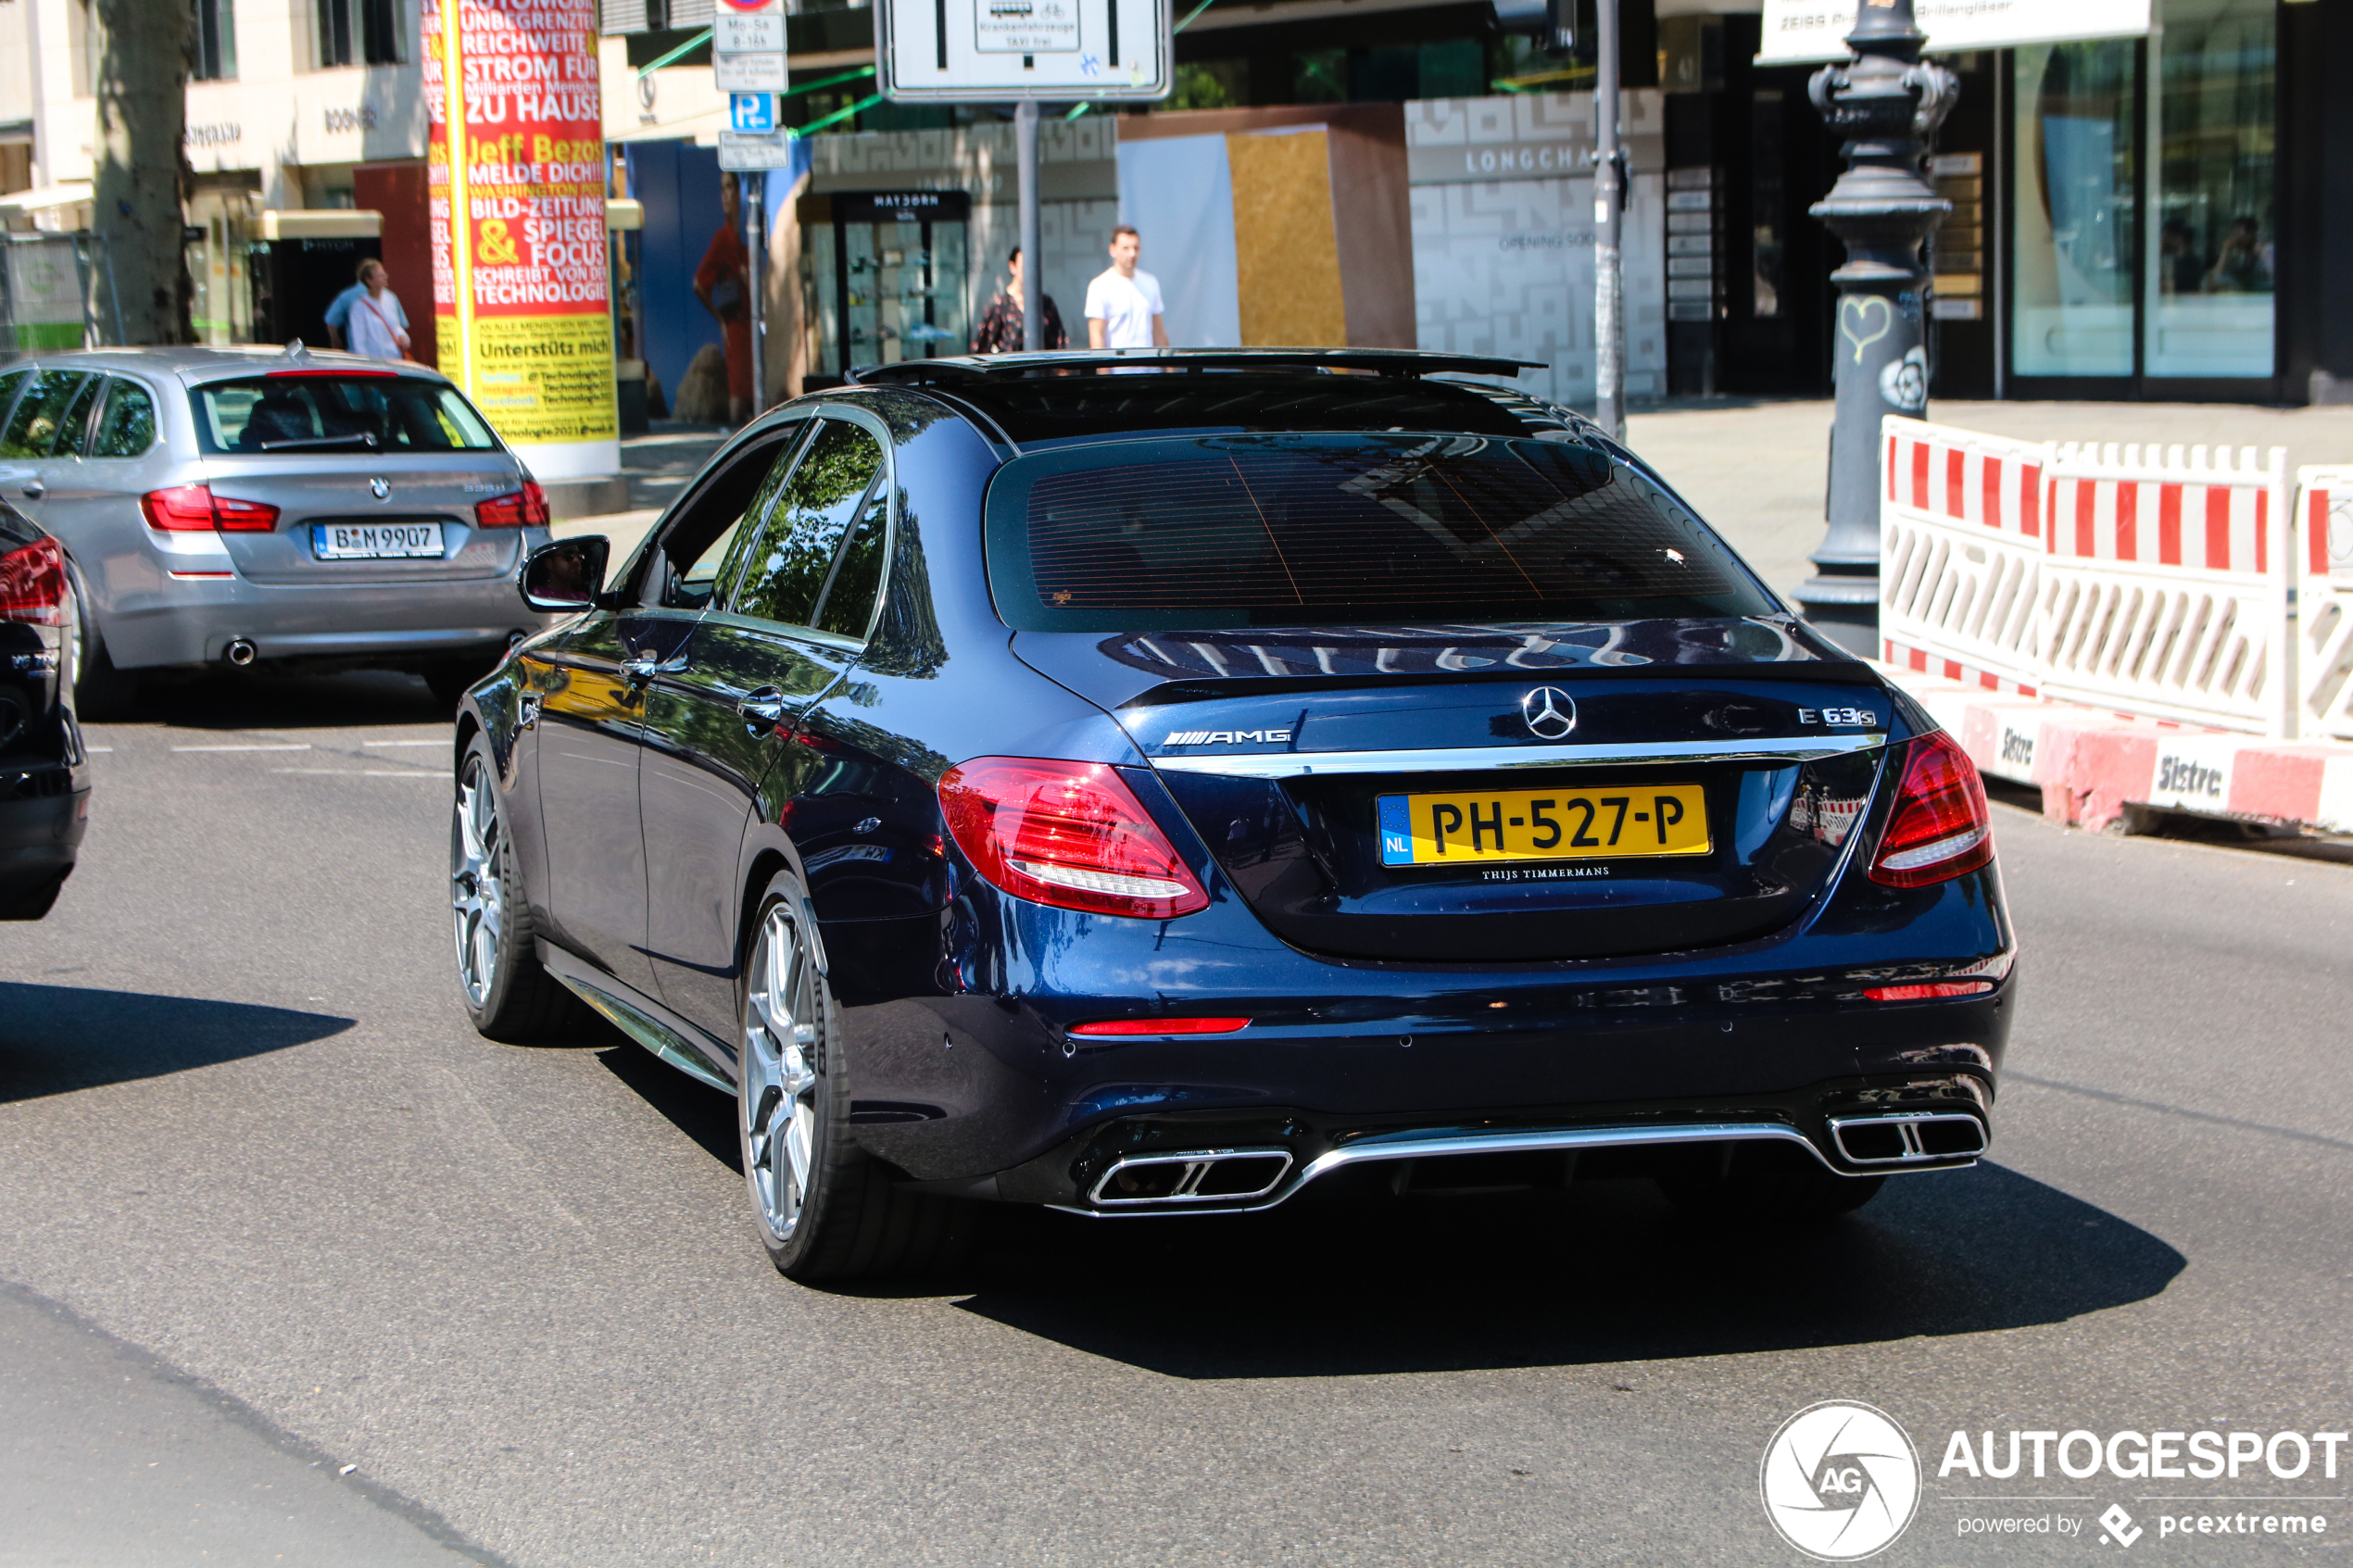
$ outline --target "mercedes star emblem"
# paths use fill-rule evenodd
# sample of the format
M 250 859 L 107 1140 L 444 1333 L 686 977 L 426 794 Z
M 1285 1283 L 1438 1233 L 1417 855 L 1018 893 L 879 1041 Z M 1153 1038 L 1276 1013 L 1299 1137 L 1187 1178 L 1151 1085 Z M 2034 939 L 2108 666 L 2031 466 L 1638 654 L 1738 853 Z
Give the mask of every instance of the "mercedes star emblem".
M 1521 701 L 1522 715 L 1529 732 L 1540 739 L 1555 740 L 1565 737 L 1574 729 L 1577 721 L 1575 704 L 1567 694 L 1556 687 L 1541 685 L 1528 692 Z
M 388 499 L 392 489 L 387 480 L 380 476 L 370 479 L 369 488 L 371 495 L 379 501 Z

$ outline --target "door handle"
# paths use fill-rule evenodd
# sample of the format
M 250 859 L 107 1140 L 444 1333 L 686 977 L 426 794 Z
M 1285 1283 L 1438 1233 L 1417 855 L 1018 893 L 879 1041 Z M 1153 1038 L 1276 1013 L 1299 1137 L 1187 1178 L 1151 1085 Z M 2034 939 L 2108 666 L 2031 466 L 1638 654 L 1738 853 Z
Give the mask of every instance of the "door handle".
M 746 694 L 736 704 L 739 716 L 744 719 L 749 732 L 756 734 L 762 729 L 773 729 L 781 724 L 786 710 L 786 699 L 780 690 L 773 686 L 762 686 Z
M 27 483 L 22 486 L 21 493 L 27 499 L 41 499 L 45 493 L 45 487 L 43 483 L 36 480 Z
M 682 672 L 688 668 L 686 656 L 682 652 L 669 660 L 658 661 L 647 655 L 638 655 L 622 659 L 618 667 L 628 685 L 637 687 L 648 684 L 656 674 Z

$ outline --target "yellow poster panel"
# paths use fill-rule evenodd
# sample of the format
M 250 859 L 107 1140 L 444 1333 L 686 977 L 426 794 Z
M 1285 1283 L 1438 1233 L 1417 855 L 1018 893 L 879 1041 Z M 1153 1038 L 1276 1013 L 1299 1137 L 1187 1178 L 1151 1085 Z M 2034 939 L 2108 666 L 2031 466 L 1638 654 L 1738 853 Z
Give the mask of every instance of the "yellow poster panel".
M 619 434 L 613 377 L 614 349 L 610 316 L 597 315 L 475 317 L 472 385 L 474 401 L 506 440 L 512 443 L 555 443 L 617 439 Z M 444 367 L 456 367 L 462 352 L 457 316 L 446 313 L 437 317 L 437 340 Z

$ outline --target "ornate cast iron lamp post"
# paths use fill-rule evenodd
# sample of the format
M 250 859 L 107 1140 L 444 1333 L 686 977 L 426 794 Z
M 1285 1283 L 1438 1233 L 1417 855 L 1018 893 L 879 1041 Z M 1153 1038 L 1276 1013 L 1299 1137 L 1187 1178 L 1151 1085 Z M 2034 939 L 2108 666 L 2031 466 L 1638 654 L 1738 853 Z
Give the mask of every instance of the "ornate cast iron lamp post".
M 1827 504 L 1828 533 L 1812 558 L 1818 571 L 1797 593 L 1807 614 L 1827 634 L 1856 652 L 1878 653 L 1880 427 L 1884 413 L 1923 417 L 1927 407 L 1924 239 L 1951 207 L 1922 177 L 1926 144 L 1957 96 L 1958 81 L 1944 68 L 1919 58 L 1926 39 L 1916 24 L 1913 0 L 1860 0 L 1847 63 L 1826 66 L 1810 82 L 1810 97 L 1831 129 L 1844 137 L 1847 167 L 1825 198 L 1811 208 L 1844 244 L 1848 259 L 1831 275 L 1840 293 L 1832 328 L 1836 403 Z

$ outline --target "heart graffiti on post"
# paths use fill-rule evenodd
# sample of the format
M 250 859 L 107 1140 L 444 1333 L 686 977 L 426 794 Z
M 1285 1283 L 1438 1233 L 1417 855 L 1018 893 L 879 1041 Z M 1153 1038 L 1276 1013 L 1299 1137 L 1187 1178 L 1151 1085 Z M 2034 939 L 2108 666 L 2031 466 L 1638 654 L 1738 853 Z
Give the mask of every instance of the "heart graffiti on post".
M 1874 295 L 1850 295 L 1842 299 L 1839 319 L 1839 332 L 1854 347 L 1855 361 L 1860 364 L 1865 347 L 1886 336 L 1893 331 L 1894 313 L 1892 304 L 1882 296 Z M 1866 332 L 1863 329 L 1869 321 L 1874 307 L 1880 317 L 1878 330 Z

